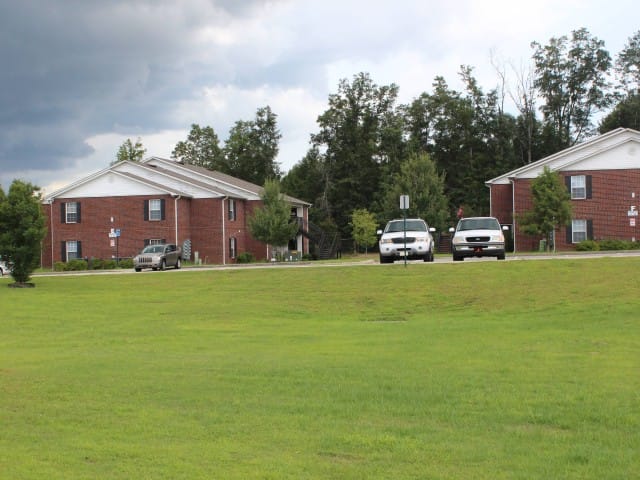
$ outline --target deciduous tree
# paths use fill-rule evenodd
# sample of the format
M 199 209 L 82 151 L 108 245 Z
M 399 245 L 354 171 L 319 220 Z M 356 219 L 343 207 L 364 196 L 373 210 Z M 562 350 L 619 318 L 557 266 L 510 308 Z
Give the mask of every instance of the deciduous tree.
M 544 101 L 542 108 L 547 129 L 547 135 L 553 133 L 557 139 L 557 145 L 553 145 L 551 150 L 557 151 L 571 146 L 593 133 L 592 116 L 607 107 L 611 101 L 609 93 L 610 86 L 607 77 L 611 62 L 610 55 L 604 47 L 604 42 L 592 36 L 584 27 L 573 32 L 570 40 L 565 36 L 551 39 L 545 47 L 534 41 L 531 45 L 534 50 L 533 58 L 535 65 L 535 86 Z
M 387 187 L 384 203 L 384 213 L 381 221 L 400 217 L 404 214 L 400 209 L 399 201 L 400 195 L 409 195 L 410 201 L 410 208 L 406 214 L 412 217 L 417 217 L 425 219 L 432 226 L 442 229 L 446 226 L 449 218 L 448 200 L 444 193 L 445 175 L 438 172 L 434 161 L 426 153 L 417 153 L 411 155 L 402 165 L 399 173 L 395 175 Z
M 135 145 L 130 138 L 127 138 L 119 148 L 116 156 L 116 160 L 112 164 L 124 161 L 139 162 L 143 159 L 146 152 L 146 150 L 144 147 L 140 138 L 136 139 Z
M 45 220 L 41 209 L 42 199 L 39 187 L 19 180 L 14 180 L 7 195 L 0 187 L 0 256 L 6 260 L 12 270 L 11 274 L 17 285 L 27 285 L 31 275 L 38 265 L 40 258 L 41 243 L 46 233 Z
M 546 244 L 547 250 L 552 243 L 552 234 L 559 226 L 566 225 L 571 219 L 572 210 L 571 209 L 570 196 L 559 174 L 553 171 L 546 165 L 543 171 L 537 178 L 532 181 L 531 190 L 533 208 L 521 217 L 520 222 L 523 232 L 532 235 L 544 235 L 547 240 Z
M 199 166 L 211 170 L 216 170 L 226 172 L 223 154 L 219 144 L 219 139 L 213 128 L 209 126 L 201 127 L 197 124 L 192 124 L 190 132 L 186 140 L 178 142 L 172 152 L 171 157 L 189 165 Z
M 375 245 L 377 238 L 376 234 L 377 222 L 374 214 L 365 209 L 357 209 L 352 212 L 350 225 L 352 229 L 352 237 L 355 243 L 356 252 L 360 248 L 364 248 L 366 252 L 369 247 Z
M 258 108 L 254 121 L 237 121 L 230 131 L 224 149 L 226 173 L 261 186 L 269 179 L 279 179 L 281 175 L 280 167 L 276 160 L 279 149 L 279 142 L 281 134 L 277 126 L 277 115 L 268 107 Z
M 267 180 L 264 185 L 264 190 L 261 196 L 263 206 L 255 210 L 253 214 L 248 220 L 249 229 L 254 238 L 267 244 L 277 247 L 285 246 L 297 234 L 298 226 L 291 218 L 291 208 L 280 191 L 280 187 L 277 180 Z

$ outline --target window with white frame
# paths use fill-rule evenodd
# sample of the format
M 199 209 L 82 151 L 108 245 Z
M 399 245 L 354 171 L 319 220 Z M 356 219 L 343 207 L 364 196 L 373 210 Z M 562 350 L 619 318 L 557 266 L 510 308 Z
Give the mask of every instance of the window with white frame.
M 74 240 L 72 241 L 67 241 L 66 244 L 66 261 L 69 261 L 75 259 L 80 258 L 79 247 L 79 242 Z
M 586 199 L 587 195 L 586 175 L 577 175 L 575 176 L 571 176 L 571 199 Z
M 162 220 L 162 207 L 160 199 L 153 199 L 149 201 L 149 221 L 157 221 Z
M 588 239 L 587 230 L 587 220 L 572 220 L 572 243 L 578 243 L 584 241 Z
M 234 236 L 229 239 L 229 255 L 231 259 L 235 259 L 236 258 L 237 248 L 237 240 Z
M 166 243 L 167 242 L 163 239 L 146 239 L 144 243 L 145 243 L 145 246 L 152 245 L 158 245 Z
M 78 223 L 79 218 L 78 211 L 79 210 L 77 202 L 66 202 L 65 205 L 65 223 Z
M 236 221 L 236 200 L 234 199 L 228 199 L 228 219 L 232 221 Z

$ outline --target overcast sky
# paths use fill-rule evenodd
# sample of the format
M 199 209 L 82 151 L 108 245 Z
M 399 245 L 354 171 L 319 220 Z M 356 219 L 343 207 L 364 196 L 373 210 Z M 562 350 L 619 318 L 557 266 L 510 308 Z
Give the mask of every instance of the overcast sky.
M 640 27 L 638 0 L 539 0 L 531 1 L 333 0 L 19 0 L 0 0 L 0 184 L 6 190 L 14 178 L 30 181 L 49 192 L 110 165 L 123 141 L 140 137 L 149 155 L 169 158 L 176 143 L 185 139 L 193 123 L 212 126 L 223 142 L 235 120 L 253 120 L 257 108 L 269 105 L 277 116 L 282 136 L 278 160 L 285 172 L 307 153 L 310 134 L 317 132 L 316 117 L 326 109 L 329 93 L 336 93 L 339 80 L 367 71 L 377 85 L 398 84 L 402 103 L 430 90 L 434 76 L 443 76 L 452 88 L 459 88 L 458 75 L 460 64 L 474 66 L 474 74 L 485 93 L 499 83 L 491 62 L 492 55 L 504 64 L 527 65 L 531 57 L 531 41 L 546 44 L 551 37 L 558 37 L 583 27 L 604 43 L 613 58 Z

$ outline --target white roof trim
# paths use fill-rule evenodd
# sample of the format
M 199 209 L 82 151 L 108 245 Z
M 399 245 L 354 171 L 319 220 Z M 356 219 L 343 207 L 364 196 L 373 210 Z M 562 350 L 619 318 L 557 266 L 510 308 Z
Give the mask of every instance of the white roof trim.
M 583 161 L 605 151 L 633 140 L 633 136 L 640 140 L 640 132 L 632 129 L 627 129 L 621 127 L 546 157 L 486 181 L 484 185 L 489 185 L 517 178 L 528 172 L 560 160 L 564 157 L 569 157 L 566 162 L 559 164 L 552 169 L 555 171 L 561 171 L 570 166 Z M 620 137 L 617 142 L 611 143 L 609 140 L 616 137 Z M 580 156 L 580 152 L 586 150 L 586 153 Z M 600 144 L 602 144 L 601 148 L 593 148 Z

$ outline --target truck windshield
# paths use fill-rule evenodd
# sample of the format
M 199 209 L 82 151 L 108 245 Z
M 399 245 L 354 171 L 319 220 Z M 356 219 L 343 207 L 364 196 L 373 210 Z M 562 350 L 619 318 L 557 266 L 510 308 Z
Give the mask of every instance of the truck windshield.
M 418 231 L 423 232 L 427 231 L 427 227 L 425 223 L 419 220 L 406 220 L 406 231 Z M 386 233 L 400 232 L 404 231 L 404 221 L 394 221 L 389 223 L 386 229 Z
M 472 218 L 468 219 L 461 219 L 457 231 L 480 230 L 500 230 L 500 226 L 498 222 L 495 218 Z

